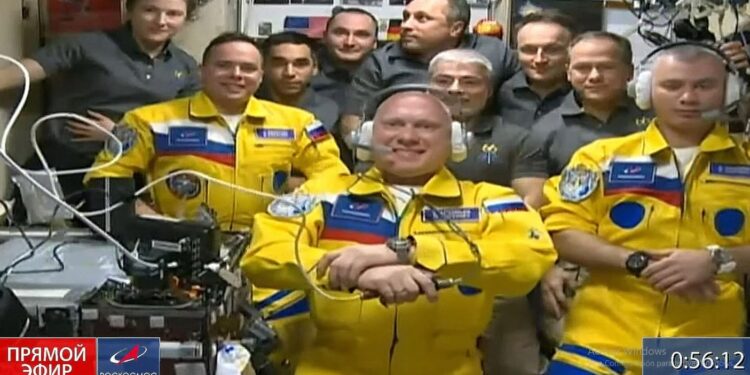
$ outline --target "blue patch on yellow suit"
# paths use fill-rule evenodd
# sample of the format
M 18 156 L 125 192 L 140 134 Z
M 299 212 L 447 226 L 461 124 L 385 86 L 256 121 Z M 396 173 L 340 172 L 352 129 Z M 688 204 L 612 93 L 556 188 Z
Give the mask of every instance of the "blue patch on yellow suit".
M 482 292 L 482 290 L 478 288 L 473 287 L 464 285 L 459 285 L 457 288 L 461 294 L 465 295 L 466 296 L 470 296 L 478 294 Z
M 282 129 L 260 128 L 256 128 L 255 131 L 256 137 L 263 139 L 291 140 L 295 139 L 295 134 L 293 129 Z
M 585 370 L 564 362 L 558 361 L 552 361 L 549 366 L 547 371 L 544 375 L 596 375 L 596 373 Z
M 203 127 L 185 126 L 171 126 L 168 131 L 168 145 L 176 147 L 185 147 L 204 146 L 208 145 L 208 129 Z
M 734 236 L 740 232 L 744 225 L 745 217 L 742 211 L 735 209 L 722 209 L 716 213 L 714 220 L 714 225 L 717 232 L 723 236 Z
M 118 139 L 121 143 L 122 147 L 122 154 L 126 153 L 136 144 L 137 140 L 137 134 L 135 130 L 125 125 L 116 125 L 111 131 L 114 137 Z M 115 155 L 119 152 L 119 148 L 116 142 L 113 138 L 108 138 L 105 144 L 106 149 L 110 154 Z
M 577 165 L 575 166 L 566 168 L 561 174 L 561 178 L 558 187 L 561 197 L 564 201 L 579 202 L 589 197 L 597 189 L 599 178 L 597 172 L 583 165 Z
M 711 163 L 709 168 L 710 174 L 715 175 L 719 175 L 733 177 L 742 177 L 746 178 L 750 177 L 750 165 L 736 164 Z
M 611 164 L 608 181 L 612 183 L 634 183 L 649 184 L 654 182 L 656 169 L 654 163 L 633 163 L 615 162 Z
M 645 215 L 645 208 L 640 203 L 634 202 L 622 202 L 614 206 L 610 211 L 609 216 L 613 223 L 624 229 L 631 229 L 637 226 L 643 219 Z
M 384 244 L 388 238 L 394 237 L 398 231 L 396 223 L 381 217 L 384 210 L 383 202 L 344 195 L 338 197 L 334 204 L 326 202 L 322 204 L 325 220 L 325 224 L 320 236 L 320 240 L 350 241 L 365 244 Z
M 422 222 L 428 222 L 447 221 L 449 220 L 455 222 L 475 222 L 479 220 L 479 207 L 463 207 L 461 208 L 426 208 L 421 212 Z
M 365 200 L 353 199 L 349 197 L 344 196 L 337 198 L 331 212 L 331 217 L 334 218 L 352 220 L 375 224 L 379 222 L 384 209 L 382 202 Z
M 288 175 L 285 171 L 275 171 L 273 175 L 273 188 L 274 192 L 278 193 L 282 192 L 286 184 Z
M 587 347 L 577 345 L 563 344 L 558 348 L 558 352 L 552 362 L 547 372 L 548 375 L 589 374 L 595 374 L 606 373 L 601 371 L 593 372 L 566 361 L 561 361 L 559 357 L 563 355 L 571 355 L 589 361 L 598 367 L 602 366 L 612 373 L 620 375 L 625 374 L 626 369 L 623 364 L 613 358 Z

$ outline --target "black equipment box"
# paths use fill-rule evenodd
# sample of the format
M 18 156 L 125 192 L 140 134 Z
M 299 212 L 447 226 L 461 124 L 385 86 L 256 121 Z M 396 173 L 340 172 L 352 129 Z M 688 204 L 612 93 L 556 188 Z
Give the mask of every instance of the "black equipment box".
M 214 317 L 206 306 L 197 301 L 189 304 L 167 306 L 137 305 L 122 305 L 108 300 L 105 294 L 81 306 L 80 335 L 86 337 L 160 337 L 161 375 L 179 375 L 175 368 L 181 366 L 189 368 L 184 374 L 213 374 L 215 364 L 210 359 L 215 357 L 215 347 L 209 340 L 209 324 Z

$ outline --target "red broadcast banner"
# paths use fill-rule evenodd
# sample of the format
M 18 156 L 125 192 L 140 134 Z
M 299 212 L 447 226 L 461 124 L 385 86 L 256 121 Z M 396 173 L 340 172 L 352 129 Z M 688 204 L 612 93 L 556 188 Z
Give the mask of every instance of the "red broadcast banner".
M 97 371 L 97 342 L 95 338 L 0 338 L 0 375 L 95 375 Z

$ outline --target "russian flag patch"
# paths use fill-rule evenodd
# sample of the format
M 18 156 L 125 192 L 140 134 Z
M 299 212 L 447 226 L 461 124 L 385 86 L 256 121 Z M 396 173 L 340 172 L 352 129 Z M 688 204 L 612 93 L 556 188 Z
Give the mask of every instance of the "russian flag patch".
M 326 129 L 323 124 L 319 121 L 314 121 L 312 124 L 306 127 L 306 132 L 309 138 L 314 142 L 318 142 L 323 140 L 329 137 L 330 133 Z
M 487 200 L 484 203 L 485 208 L 489 213 L 493 213 L 513 211 L 527 211 L 528 209 L 524 202 L 520 197 L 514 196 L 515 197 L 493 199 Z

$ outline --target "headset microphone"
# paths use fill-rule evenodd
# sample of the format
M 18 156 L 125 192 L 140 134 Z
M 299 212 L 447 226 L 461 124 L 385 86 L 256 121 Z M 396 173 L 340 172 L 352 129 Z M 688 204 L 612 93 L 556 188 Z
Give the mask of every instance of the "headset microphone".
M 724 121 L 731 120 L 731 118 L 727 115 L 723 109 L 712 109 L 714 110 L 703 111 L 701 114 L 702 119 L 710 121 Z
M 359 144 L 355 144 L 355 148 L 363 149 L 370 153 L 375 154 L 387 154 L 395 152 L 392 148 L 387 146 L 375 144 L 369 145 Z

